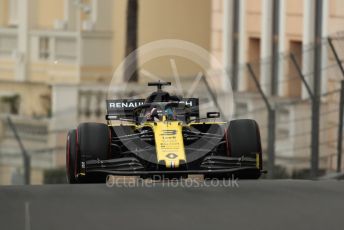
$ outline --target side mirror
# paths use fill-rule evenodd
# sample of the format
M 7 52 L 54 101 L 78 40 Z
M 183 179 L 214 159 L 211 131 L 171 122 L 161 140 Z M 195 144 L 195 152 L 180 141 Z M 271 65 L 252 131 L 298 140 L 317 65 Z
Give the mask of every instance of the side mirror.
M 116 115 L 107 115 L 109 114 L 105 115 L 105 119 L 108 120 L 119 120 L 119 117 Z
M 207 118 L 219 118 L 220 117 L 220 113 L 218 112 L 207 112 Z

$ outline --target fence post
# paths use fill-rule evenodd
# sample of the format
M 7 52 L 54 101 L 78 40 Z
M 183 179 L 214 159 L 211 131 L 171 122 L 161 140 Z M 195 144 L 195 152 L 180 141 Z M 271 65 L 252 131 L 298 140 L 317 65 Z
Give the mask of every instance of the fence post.
M 268 109 L 268 152 L 269 161 L 268 162 L 268 169 L 269 171 L 268 178 L 272 179 L 274 177 L 275 169 L 275 152 L 276 132 L 276 113 L 275 109 L 269 108 L 271 109 Z
M 238 0 L 234 0 L 233 3 L 233 9 L 232 13 L 233 17 L 232 31 L 233 35 L 232 50 L 233 50 L 232 55 L 232 83 L 233 91 L 238 91 L 238 78 L 239 58 L 239 52 L 240 47 L 239 43 L 240 35 L 240 10 L 242 2 L 243 1 Z
M 275 110 L 271 105 L 267 97 L 263 91 L 257 78 L 252 68 L 251 64 L 247 63 L 247 67 L 250 74 L 260 94 L 261 95 L 266 106 L 268 111 L 268 151 L 267 149 L 268 155 L 268 178 L 271 178 L 270 179 L 274 177 L 275 165 L 275 150 L 276 130 L 276 124 L 275 120 L 276 118 L 275 113 L 276 115 Z
M 314 99 L 314 95 L 313 92 L 312 92 L 310 87 L 305 78 L 305 77 L 302 72 L 301 68 L 297 62 L 294 54 L 292 53 L 291 52 L 290 57 L 292 62 L 295 67 L 299 77 L 301 78 L 301 80 L 306 88 L 307 91 L 312 100 Z
M 333 38 L 328 37 L 328 41 L 332 52 L 334 55 L 334 56 L 339 68 L 340 68 L 343 78 L 344 78 L 344 68 L 339 57 L 337 52 L 333 44 L 332 39 Z
M 280 7 L 281 3 L 280 0 L 273 0 L 275 1 L 271 1 L 272 5 L 272 25 L 271 42 L 272 40 L 271 48 L 272 52 L 271 77 L 271 81 L 270 92 L 272 96 L 274 96 L 278 95 L 278 87 L 279 67 L 280 69 L 279 63 L 279 59 L 280 27 L 280 18 L 281 12 Z
M 342 151 L 343 133 L 343 128 L 344 110 L 344 80 L 342 80 L 341 83 L 340 99 L 339 110 L 339 121 L 337 147 L 337 171 L 338 173 L 341 172 L 342 155 Z
M 9 116 L 7 119 L 9 126 L 12 130 L 16 139 L 21 150 L 22 155 L 23 159 L 24 175 L 24 182 L 27 186 L 28 185 L 30 184 L 31 168 L 31 161 L 30 156 L 27 152 L 23 144 L 17 131 L 16 127 Z
M 323 5 L 323 0 L 314 0 L 315 4 L 314 33 L 314 42 L 315 46 L 314 55 L 314 63 L 313 86 L 313 90 L 314 98 L 312 102 L 312 125 L 311 144 L 312 154 L 311 152 L 310 177 L 314 179 L 318 177 L 319 165 L 319 143 L 320 135 L 319 137 L 320 117 L 320 96 L 321 92 L 322 70 L 322 44 L 322 40 Z

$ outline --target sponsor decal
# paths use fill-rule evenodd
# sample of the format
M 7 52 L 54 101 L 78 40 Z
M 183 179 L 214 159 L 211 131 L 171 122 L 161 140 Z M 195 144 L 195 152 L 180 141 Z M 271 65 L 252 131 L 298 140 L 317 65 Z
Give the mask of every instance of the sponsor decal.
M 183 101 L 179 102 L 182 103 L 188 106 L 193 107 L 193 101 L 192 100 L 186 100 L 188 101 Z
M 133 102 L 109 102 L 109 107 L 110 109 L 114 108 L 112 109 L 121 108 L 134 108 L 139 106 L 145 103 L 143 102 L 139 102 L 135 101 Z
M 169 153 L 165 156 L 170 159 L 174 159 L 178 157 L 178 155 L 174 153 Z
M 162 130 L 161 135 L 164 136 L 176 135 L 177 131 L 175 130 Z

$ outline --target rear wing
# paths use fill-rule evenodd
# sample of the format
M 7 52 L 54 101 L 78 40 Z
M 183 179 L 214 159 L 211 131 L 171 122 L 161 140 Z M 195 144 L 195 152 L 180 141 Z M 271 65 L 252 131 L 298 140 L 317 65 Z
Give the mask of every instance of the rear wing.
M 186 105 L 190 107 L 191 112 L 190 116 L 194 118 L 199 118 L 199 99 L 197 98 L 183 98 L 180 102 L 180 103 L 184 103 Z
M 109 100 L 106 100 L 106 104 L 107 112 L 106 119 L 109 120 L 117 120 L 123 118 L 133 118 L 133 113 L 134 109 L 141 105 L 145 104 L 145 99 L 113 99 Z M 184 98 L 178 103 L 182 103 L 190 107 L 191 112 L 190 116 L 195 118 L 199 118 L 199 99 L 197 98 Z
M 110 115 L 111 116 L 111 120 L 116 120 L 122 118 L 132 118 L 133 116 L 133 110 L 139 106 L 144 104 L 145 100 L 146 99 L 116 99 L 114 100 L 106 100 L 107 114 L 107 119 Z

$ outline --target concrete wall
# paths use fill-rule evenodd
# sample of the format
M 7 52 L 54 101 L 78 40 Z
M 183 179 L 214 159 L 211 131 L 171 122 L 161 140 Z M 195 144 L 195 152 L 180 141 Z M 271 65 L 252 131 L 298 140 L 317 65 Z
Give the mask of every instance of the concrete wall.
M 182 39 L 196 44 L 208 50 L 210 50 L 211 0 L 146 0 L 144 1 L 139 1 L 139 31 L 138 46 L 154 41 L 162 39 Z M 89 15 L 81 14 L 81 20 L 97 20 L 94 30 L 101 31 L 111 30 L 113 33 L 112 46 L 108 46 L 113 52 L 112 63 L 114 70 L 123 60 L 125 56 L 126 22 L 127 0 L 113 0 L 93 1 L 81 1 L 93 5 L 98 1 L 98 7 L 93 8 L 94 12 Z M 28 0 L 34 12 L 31 12 L 32 18 L 31 29 L 40 30 L 53 30 L 57 20 L 69 19 L 68 26 L 71 24 L 75 31 L 76 17 L 78 10 L 76 6 L 65 0 Z M 164 63 L 164 59 L 151 62 L 147 68 L 158 75 L 172 75 L 169 63 Z M 184 60 L 180 60 L 177 64 L 180 75 L 194 75 L 199 69 Z M 8 18 L 8 0 L 0 0 L 0 25 L 6 26 Z M 112 10 L 104 11 L 110 7 Z
M 139 1 L 139 33 L 138 45 L 140 46 L 150 42 L 162 39 L 179 39 L 188 41 L 196 44 L 208 50 L 210 49 L 210 28 L 211 4 L 210 0 L 158 0 L 147 0 L 143 1 Z M 126 19 L 126 0 L 117 0 L 114 5 L 114 66 L 115 69 L 125 56 L 124 52 L 126 35 L 125 27 Z M 144 67 L 157 75 L 168 76 L 172 76 L 171 68 L 168 61 L 162 59 L 151 62 Z M 196 74 L 199 69 L 195 66 L 190 64 L 185 60 L 179 60 L 177 63 L 178 70 L 181 75 L 187 76 Z
M 7 25 L 8 21 L 8 0 L 0 0 L 0 26 L 4 26 Z
M 0 92 L 6 94 L 6 93 L 13 94 L 18 94 L 20 97 L 20 109 L 19 114 L 26 116 L 47 116 L 49 113 L 50 102 L 49 99 L 51 94 L 51 90 L 49 86 L 44 84 L 26 83 L 14 83 L 9 81 L 7 82 L 0 82 Z
M 328 0 L 329 2 L 329 13 L 328 28 L 328 32 L 329 34 L 334 33 L 338 31 L 343 31 L 344 29 L 344 1 L 340 0 Z
M 52 29 L 54 25 L 54 21 L 57 20 L 62 20 L 64 17 L 64 0 L 35 0 L 36 11 L 35 14 L 35 20 L 34 24 L 35 28 L 44 29 Z

